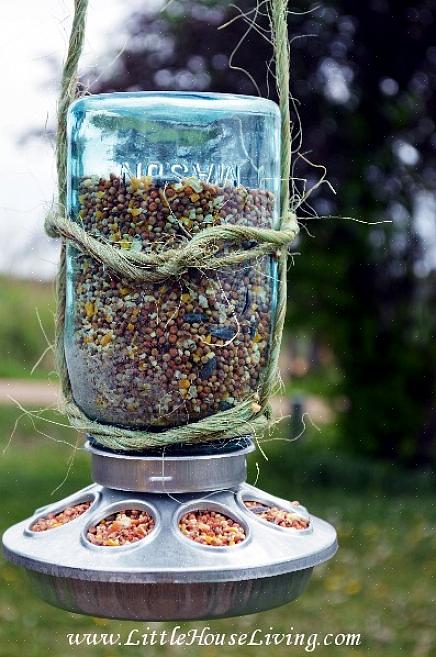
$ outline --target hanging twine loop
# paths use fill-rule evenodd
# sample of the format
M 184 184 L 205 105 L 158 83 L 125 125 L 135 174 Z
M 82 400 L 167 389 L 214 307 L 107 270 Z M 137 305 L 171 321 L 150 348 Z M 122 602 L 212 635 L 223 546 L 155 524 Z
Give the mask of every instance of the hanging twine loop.
M 67 145 L 66 122 L 68 107 L 77 96 L 77 67 L 83 45 L 88 0 L 74 0 L 75 9 L 68 50 L 63 72 L 58 110 L 57 144 L 58 210 L 46 216 L 45 227 L 48 236 L 63 238 L 57 282 L 56 358 L 63 394 L 62 410 L 66 413 L 72 426 L 78 430 L 92 435 L 96 441 L 105 447 L 127 451 L 136 451 L 178 443 L 189 444 L 260 434 L 268 427 L 271 417 L 269 401 L 277 385 L 278 361 L 286 312 L 288 248 L 298 234 L 299 229 L 296 215 L 289 206 L 289 186 L 291 163 L 291 129 L 289 103 L 289 75 L 290 57 L 287 24 L 287 0 L 269 0 L 271 32 L 276 64 L 276 80 L 281 117 L 281 221 L 277 230 L 247 226 L 223 224 L 207 228 L 186 241 L 181 247 L 150 254 L 121 250 L 109 243 L 95 238 L 65 214 Z M 66 292 L 66 242 L 72 244 L 83 253 L 108 267 L 118 275 L 138 282 L 154 284 L 169 278 L 180 277 L 191 268 L 214 270 L 234 266 L 266 256 L 276 257 L 278 264 L 278 286 L 276 315 L 271 337 L 268 363 L 263 374 L 261 389 L 226 411 L 221 411 L 202 420 L 159 432 L 123 429 L 113 425 L 102 424 L 87 417 L 74 402 L 65 358 L 64 333 Z M 244 242 L 255 243 L 249 249 L 241 248 Z

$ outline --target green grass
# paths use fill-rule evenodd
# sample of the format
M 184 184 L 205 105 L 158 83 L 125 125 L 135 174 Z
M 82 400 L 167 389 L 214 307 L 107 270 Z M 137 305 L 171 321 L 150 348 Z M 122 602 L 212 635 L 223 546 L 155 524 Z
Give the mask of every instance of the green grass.
M 2 347 L 2 357 L 0 361 L 0 377 L 21 378 L 27 378 L 31 376 L 31 371 L 33 366 L 47 347 L 47 343 L 40 327 L 37 313 L 50 341 L 53 342 L 54 326 L 53 313 L 55 309 L 53 284 L 19 280 L 0 277 L 0 343 Z M 45 377 L 49 371 L 53 369 L 53 361 L 50 352 L 43 360 L 32 376 L 37 377 Z
M 267 633 L 272 626 L 276 632 L 293 630 L 308 633 L 357 632 L 363 634 L 360 648 L 319 647 L 314 653 L 322 656 L 357 657 L 371 653 L 375 657 L 429 657 L 436 652 L 436 620 L 434 609 L 436 566 L 435 497 L 427 478 L 371 464 L 346 461 L 341 468 L 342 457 L 320 449 L 319 438 L 309 435 L 306 441 L 292 444 L 279 442 L 265 445 L 269 461 L 264 461 L 258 451 L 250 467 L 250 482 L 256 477 L 255 460 L 260 466 L 259 486 L 292 499 L 298 498 L 314 513 L 332 522 L 339 532 L 340 549 L 336 557 L 316 570 L 306 592 L 296 601 L 278 609 L 247 617 L 199 623 L 181 623 L 184 629 L 210 627 L 217 632 L 250 632 L 257 628 Z M 0 657 L 68 657 L 107 657 L 152 655 L 173 657 L 178 654 L 209 657 L 307 655 L 303 648 L 271 647 L 134 647 L 68 647 L 65 634 L 73 632 L 119 632 L 124 636 L 135 626 L 143 633 L 148 624 L 105 620 L 76 615 L 52 608 L 41 601 L 30 591 L 24 572 L 2 560 L 0 566 Z M 87 455 L 79 452 L 65 482 L 71 451 L 69 447 L 36 435 L 27 419 L 18 429 L 15 439 L 0 460 L 0 494 L 3 504 L 0 525 L 2 529 L 30 515 L 35 508 L 51 500 L 60 499 L 90 482 Z M 5 446 L 16 414 L 15 408 L 0 408 L 0 428 Z M 40 425 L 54 440 L 76 442 L 73 431 L 51 425 Z M 173 629 L 174 623 L 151 623 L 153 629 Z M 372 478 L 373 469 L 383 469 Z
M 300 377 L 293 377 L 286 385 L 285 390 L 288 397 L 296 395 L 311 395 L 320 396 L 328 400 L 337 396 L 339 391 L 342 380 L 339 371 L 334 367 L 321 367 Z

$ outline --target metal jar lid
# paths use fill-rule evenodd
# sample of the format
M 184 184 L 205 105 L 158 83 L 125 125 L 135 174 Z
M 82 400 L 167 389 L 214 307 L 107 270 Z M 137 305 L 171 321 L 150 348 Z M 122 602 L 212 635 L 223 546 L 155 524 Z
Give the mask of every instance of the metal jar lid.
M 95 442 L 88 441 L 85 446 L 91 456 L 92 477 L 95 482 L 108 488 L 125 491 L 156 493 L 171 493 L 209 491 L 236 487 L 246 479 L 246 455 L 255 450 L 251 439 L 243 439 L 238 443 L 224 444 L 218 447 L 204 449 L 204 445 L 187 447 L 180 451 L 162 449 L 136 455 L 114 452 L 98 447 Z

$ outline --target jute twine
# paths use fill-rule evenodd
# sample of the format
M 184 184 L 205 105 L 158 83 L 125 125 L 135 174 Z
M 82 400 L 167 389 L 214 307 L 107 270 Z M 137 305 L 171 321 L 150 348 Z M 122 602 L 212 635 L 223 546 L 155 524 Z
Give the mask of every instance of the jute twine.
M 287 22 L 287 0 L 270 0 L 269 4 L 272 39 L 275 57 L 276 80 L 281 117 L 281 218 L 278 230 L 223 224 L 206 229 L 195 235 L 181 248 L 168 250 L 159 254 L 147 254 L 121 250 L 88 234 L 80 225 L 66 216 L 67 139 L 66 122 L 68 107 L 77 96 L 77 68 L 83 45 L 88 0 L 74 0 L 74 14 L 67 55 L 63 71 L 58 109 L 57 138 L 58 209 L 46 217 L 46 231 L 50 236 L 62 238 L 59 269 L 57 277 L 56 358 L 63 394 L 62 407 L 72 426 L 81 432 L 91 434 L 97 442 L 106 447 L 125 451 L 135 451 L 181 443 L 185 444 L 202 443 L 254 434 L 259 437 L 268 427 L 271 415 L 269 401 L 277 386 L 279 353 L 286 312 L 287 288 L 287 263 L 288 247 L 298 233 L 297 218 L 289 206 L 289 187 L 291 160 L 291 129 L 289 103 L 289 78 L 290 56 Z M 259 390 L 230 409 L 215 414 L 205 419 L 163 431 L 131 430 L 97 422 L 87 417 L 74 402 L 65 358 L 64 331 L 66 299 L 66 242 L 72 243 L 83 253 L 95 259 L 119 275 L 140 282 L 155 283 L 171 277 L 179 277 L 190 268 L 214 270 L 251 261 L 263 256 L 271 256 L 278 260 L 278 286 L 276 316 L 271 338 L 268 363 Z M 251 249 L 237 249 L 246 240 L 256 243 Z M 222 253 L 222 242 L 232 245 L 229 252 Z

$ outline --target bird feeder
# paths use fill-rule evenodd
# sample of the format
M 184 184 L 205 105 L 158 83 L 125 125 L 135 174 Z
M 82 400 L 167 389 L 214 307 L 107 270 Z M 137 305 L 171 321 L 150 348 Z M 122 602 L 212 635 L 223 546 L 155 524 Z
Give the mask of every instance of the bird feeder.
M 3 539 L 7 558 L 25 567 L 42 597 L 54 605 L 79 613 L 138 620 L 199 619 L 253 613 L 288 602 L 300 595 L 314 567 L 334 555 L 337 535 L 330 525 L 310 514 L 300 503 L 277 498 L 246 483 L 246 455 L 254 449 L 248 422 L 245 434 L 203 444 L 182 444 L 133 452 L 112 448 L 91 433 L 87 445 L 92 464 L 94 484 L 62 501 L 37 510 L 31 518 L 9 529 Z M 146 429 L 158 436 L 232 409 L 262 388 L 270 353 L 277 306 L 277 260 L 269 254 L 210 270 L 191 262 L 154 280 L 135 280 L 67 243 L 65 355 L 74 403 L 89 420 L 125 431 Z M 68 114 L 68 215 L 96 241 L 113 246 L 120 260 L 126 253 L 152 256 L 165 266 L 165 255 L 200 237 L 209 228 L 224 225 L 276 229 L 280 218 L 280 114 L 276 103 L 260 98 L 222 94 L 154 93 L 98 94 L 75 101 Z M 222 256 L 232 252 L 224 238 L 210 248 Z M 254 248 L 249 237 L 240 244 L 241 250 Z

